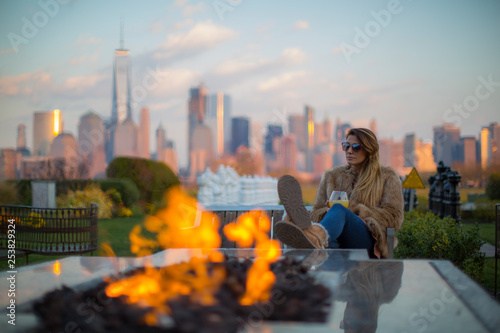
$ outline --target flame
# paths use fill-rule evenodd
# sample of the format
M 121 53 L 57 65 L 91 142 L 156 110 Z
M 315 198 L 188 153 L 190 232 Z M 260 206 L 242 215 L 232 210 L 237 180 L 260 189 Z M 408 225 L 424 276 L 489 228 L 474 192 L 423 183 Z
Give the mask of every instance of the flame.
M 61 272 L 60 268 L 60 264 L 59 261 L 56 260 L 56 261 L 53 266 L 53 271 L 55 275 L 59 276 Z
M 281 255 L 281 251 L 279 241 L 268 239 L 267 232 L 270 230 L 271 222 L 266 214 L 262 211 L 251 211 L 240 216 L 236 223 L 227 224 L 224 228 L 224 232 L 227 238 L 237 242 L 240 247 L 251 247 L 255 242 L 255 252 L 257 257 L 247 274 L 246 289 L 245 294 L 241 297 L 240 304 L 245 305 L 250 305 L 257 302 L 270 300 L 271 294 L 271 289 L 275 282 L 276 278 L 274 274 L 270 269 L 270 263 L 276 261 Z
M 215 295 L 226 278 L 227 273 L 222 265 L 207 266 L 209 262 L 215 263 L 224 261 L 224 255 L 216 250 L 221 247 L 221 238 L 219 234 L 219 219 L 214 213 L 202 210 L 195 199 L 188 196 L 178 187 L 173 187 L 166 194 L 167 206 L 144 220 L 143 226 L 137 225 L 130 232 L 131 252 L 141 256 L 150 254 L 159 248 L 178 248 L 201 249 L 202 256 L 198 256 L 192 250 L 191 261 L 159 268 L 146 266 L 143 272 L 109 284 L 106 288 L 106 296 L 111 297 L 125 296 L 126 301 L 141 306 L 148 306 L 154 309 L 144 317 L 144 322 L 151 326 L 157 324 L 159 315 L 170 313 L 167 300 L 182 296 L 188 296 L 191 302 L 203 305 L 213 305 L 217 301 Z M 276 260 L 281 254 L 279 242 L 269 239 L 267 235 L 272 225 L 268 217 L 263 211 L 253 211 L 240 216 L 236 223 L 225 225 L 224 231 L 228 239 L 236 241 L 240 247 L 249 247 L 255 244 L 257 258 L 249 270 L 246 285 L 246 291 L 239 301 L 243 306 L 270 299 L 270 291 L 276 279 L 270 268 L 270 263 Z M 156 240 L 146 236 L 147 234 L 156 235 Z
M 133 228 L 129 236 L 131 243 L 131 252 L 139 256 L 147 255 L 159 248 L 203 248 L 205 256 L 198 257 L 193 254 L 189 262 L 159 268 L 147 266 L 144 272 L 112 283 L 106 288 L 106 294 L 110 297 L 126 296 L 127 302 L 143 304 L 153 307 L 155 311 L 147 314 L 143 321 L 150 325 L 154 325 L 158 314 L 169 313 L 167 300 L 182 295 L 189 296 L 192 301 L 203 305 L 213 305 L 215 301 L 214 295 L 226 277 L 226 271 L 221 267 L 215 267 L 209 271 L 207 267 L 207 262 L 220 262 L 224 259 L 222 254 L 214 250 L 221 245 L 221 239 L 218 233 L 219 223 L 218 216 L 210 212 L 202 211 L 195 199 L 188 196 L 178 187 L 173 187 L 166 194 L 167 207 L 160 210 L 153 216 L 148 216 L 144 221 L 144 228 L 138 224 Z M 157 235 L 156 239 L 145 237 L 147 233 Z

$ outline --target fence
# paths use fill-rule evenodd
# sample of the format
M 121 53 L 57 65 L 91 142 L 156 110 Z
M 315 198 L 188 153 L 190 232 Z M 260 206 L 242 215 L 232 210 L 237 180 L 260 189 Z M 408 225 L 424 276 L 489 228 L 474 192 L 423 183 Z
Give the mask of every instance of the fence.
M 98 204 L 93 204 L 89 208 L 38 208 L 27 206 L 0 206 L 0 249 L 4 249 L 0 257 L 4 257 L 7 252 L 4 250 L 9 248 L 9 243 L 15 245 L 18 255 L 27 254 L 57 255 L 64 254 L 78 254 L 91 252 L 97 250 L 98 244 Z M 14 225 L 15 235 L 15 243 L 9 240 L 8 235 L 9 225 Z

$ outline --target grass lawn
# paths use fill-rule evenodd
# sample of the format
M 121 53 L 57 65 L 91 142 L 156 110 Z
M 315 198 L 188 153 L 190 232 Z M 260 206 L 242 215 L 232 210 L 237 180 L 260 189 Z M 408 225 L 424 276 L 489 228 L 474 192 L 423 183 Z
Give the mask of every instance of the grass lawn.
M 479 232 L 480 238 L 487 242 L 488 243 L 494 245 L 495 239 L 495 223 L 490 222 L 492 223 L 480 223 L 479 226 Z M 466 223 L 464 223 L 463 226 L 464 230 L 468 231 L 472 229 L 474 224 Z
M 135 225 L 142 223 L 144 215 L 138 215 L 127 218 L 118 218 L 102 220 L 99 220 L 99 249 L 97 255 L 106 256 L 106 252 L 102 248 L 102 244 L 107 243 L 113 250 L 118 257 L 129 257 L 134 256 L 130 251 L 130 243 L 129 236 L 130 232 Z

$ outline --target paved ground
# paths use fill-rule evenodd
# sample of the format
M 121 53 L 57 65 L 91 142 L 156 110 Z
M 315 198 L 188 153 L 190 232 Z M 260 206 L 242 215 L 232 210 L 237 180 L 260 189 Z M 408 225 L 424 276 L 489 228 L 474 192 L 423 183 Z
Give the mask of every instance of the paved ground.
M 486 254 L 484 255 L 487 257 L 494 257 L 495 251 L 495 247 L 492 245 L 488 243 L 482 244 L 481 251 Z

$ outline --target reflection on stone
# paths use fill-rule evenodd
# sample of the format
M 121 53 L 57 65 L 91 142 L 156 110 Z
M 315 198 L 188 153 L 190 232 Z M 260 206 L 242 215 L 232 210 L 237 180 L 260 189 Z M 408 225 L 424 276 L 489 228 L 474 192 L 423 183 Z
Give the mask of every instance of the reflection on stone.
M 345 283 L 339 287 L 338 300 L 343 300 L 347 302 L 344 314 L 343 320 L 339 326 L 347 332 L 375 332 L 377 328 L 379 308 L 381 304 L 389 303 L 393 301 L 401 287 L 403 270 L 403 263 L 391 261 L 366 261 L 355 264 L 345 275 Z

